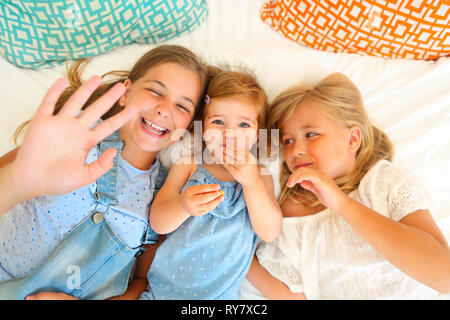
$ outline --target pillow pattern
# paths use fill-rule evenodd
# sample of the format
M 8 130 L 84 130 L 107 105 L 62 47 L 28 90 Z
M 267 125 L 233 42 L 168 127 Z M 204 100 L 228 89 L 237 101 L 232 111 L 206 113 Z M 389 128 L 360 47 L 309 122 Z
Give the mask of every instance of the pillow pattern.
M 0 50 L 9 61 L 18 66 L 29 68 L 49 67 L 59 64 L 64 63 L 67 58 L 76 59 L 101 54 L 119 46 L 135 42 L 155 44 L 181 35 L 191 31 L 200 25 L 207 17 L 207 8 L 204 0 L 129 0 L 125 1 L 115 0 L 5 0 L 0 2 Z
M 428 60 L 450 55 L 450 1 L 400 0 L 374 0 L 370 1 L 358 0 L 351 1 L 331 0 L 267 0 L 261 10 L 261 18 L 284 36 L 303 45 L 322 51 L 354 53 L 393 58 L 420 59 Z

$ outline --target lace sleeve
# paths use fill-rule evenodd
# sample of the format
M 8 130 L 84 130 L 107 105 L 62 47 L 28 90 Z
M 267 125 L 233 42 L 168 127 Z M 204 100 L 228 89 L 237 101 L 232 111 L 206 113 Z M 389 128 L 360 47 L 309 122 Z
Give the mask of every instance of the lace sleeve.
M 422 184 L 418 176 L 407 170 L 398 167 L 388 161 L 382 160 L 369 171 L 361 182 L 360 187 L 360 193 L 363 201 L 373 209 L 387 216 L 396 221 L 400 220 L 407 215 L 421 209 L 429 209 L 432 204 L 432 201 L 428 193 Z
M 398 221 L 409 214 L 419 210 L 429 209 L 432 204 L 432 201 L 427 191 L 421 183 L 419 178 L 413 174 L 408 172 L 403 172 L 402 176 L 397 178 L 397 182 L 393 186 L 388 196 L 388 202 L 389 216 L 394 220 Z
M 257 250 L 256 253 L 259 263 L 273 276 L 285 283 L 289 288 L 291 292 L 298 293 L 303 293 L 303 287 L 301 275 L 287 257 L 277 245 L 277 241 L 276 240 L 270 243 L 262 243 Z

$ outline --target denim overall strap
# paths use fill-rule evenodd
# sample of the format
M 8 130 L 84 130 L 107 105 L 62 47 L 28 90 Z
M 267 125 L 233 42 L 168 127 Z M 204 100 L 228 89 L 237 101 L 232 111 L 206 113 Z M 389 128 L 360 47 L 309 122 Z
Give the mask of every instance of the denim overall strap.
M 152 203 L 161 188 L 164 183 L 166 179 L 168 174 L 168 170 L 161 164 L 160 163 L 158 170 L 158 174 L 156 177 L 154 185 L 153 198 Z M 142 243 L 143 245 L 152 244 L 157 244 L 159 236 L 158 235 L 151 227 L 149 222 L 145 236 L 143 239 Z M 142 254 L 142 252 L 141 251 L 138 255 Z
M 107 173 L 100 177 L 97 181 L 97 189 L 94 195 L 96 201 L 106 206 L 118 204 L 116 197 L 116 192 L 117 174 L 119 158 L 123 148 L 124 144 L 120 137 L 119 131 L 117 131 L 102 141 L 98 144 L 99 154 L 102 154 L 106 149 L 113 148 L 117 149 L 117 153 L 113 161 L 113 167 Z

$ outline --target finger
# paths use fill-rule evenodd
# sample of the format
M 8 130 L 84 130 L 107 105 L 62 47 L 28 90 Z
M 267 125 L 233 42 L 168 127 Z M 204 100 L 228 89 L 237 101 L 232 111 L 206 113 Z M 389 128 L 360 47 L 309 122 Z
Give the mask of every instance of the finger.
M 231 153 L 245 155 L 248 151 L 249 150 L 245 148 L 238 145 L 233 145 L 235 146 L 228 146 L 225 148 L 231 152 Z
M 295 186 L 297 184 L 299 184 L 305 180 L 305 179 L 306 178 L 298 176 L 300 177 L 295 177 L 288 179 L 288 181 L 286 185 L 291 188 Z
M 136 115 L 137 111 L 137 107 L 133 106 L 129 106 L 115 115 L 100 123 L 91 130 L 93 144 L 95 144 L 107 137 L 117 130 L 130 120 L 132 117 Z
M 224 149 L 224 153 L 229 156 L 235 158 L 233 159 L 238 159 L 239 156 L 243 156 L 242 155 L 237 146 L 233 145 L 232 146 L 228 146 Z
M 54 83 L 46 93 L 39 107 L 36 112 L 36 115 L 52 115 L 54 110 L 55 105 L 58 99 L 69 83 L 66 78 L 60 78 Z
M 304 181 L 309 181 L 312 183 L 317 183 L 320 181 L 320 177 L 316 174 L 318 173 L 313 171 L 306 169 L 308 168 L 303 168 L 298 170 L 291 175 L 288 180 L 289 185 L 292 187 L 296 184 L 300 184 Z
M 231 147 L 229 148 L 234 148 L 234 149 L 236 152 L 244 154 L 247 153 L 250 148 L 250 138 L 247 136 L 241 136 L 243 137 L 239 137 L 236 139 L 234 144 L 228 145 L 226 145 Z
M 237 162 L 234 156 L 229 154 L 226 152 L 224 152 L 223 155 L 223 164 L 226 165 L 236 164 Z
M 314 184 L 312 182 L 305 180 L 306 181 L 302 181 L 300 184 L 303 188 L 312 192 L 315 194 L 318 194 L 318 190 L 316 189 Z
M 240 147 L 229 148 L 227 147 L 224 151 L 226 154 L 234 159 L 233 163 L 241 164 L 250 163 L 250 160 L 254 160 L 251 158 L 254 158 L 250 153 L 248 149 L 238 148 Z M 257 161 L 253 162 L 251 163 L 257 163 L 255 162 Z
M 299 178 L 303 175 L 302 174 L 301 170 L 296 170 L 290 175 L 286 183 L 286 186 L 290 188 L 294 186 L 295 186 L 295 184 L 300 182 Z
M 190 187 L 191 188 L 194 195 L 205 193 L 212 192 L 220 190 L 220 185 L 216 184 L 205 184 L 201 185 L 198 185 Z
M 224 195 L 220 195 L 220 196 L 209 202 L 201 205 L 199 208 L 199 211 L 203 213 L 207 213 L 215 209 L 224 199 Z
M 110 149 L 105 150 L 101 156 L 95 161 L 86 166 L 85 175 L 83 185 L 91 184 L 113 167 L 113 160 L 117 152 L 117 150 L 113 148 L 108 148 Z
M 192 199 L 197 205 L 203 205 L 208 203 L 216 199 L 222 195 L 222 192 L 220 191 L 215 191 L 211 192 L 199 194 L 194 195 Z
M 101 83 L 101 77 L 97 75 L 93 76 L 74 92 L 66 102 L 63 107 L 58 114 L 61 115 L 71 116 L 74 117 L 78 115 L 83 106 L 91 95 L 98 87 Z
M 81 120 L 85 123 L 87 127 L 92 126 L 95 122 L 99 120 L 101 116 L 107 112 L 122 95 L 125 91 L 125 86 L 121 83 L 117 83 L 111 88 L 103 95 L 83 111 L 79 118 Z

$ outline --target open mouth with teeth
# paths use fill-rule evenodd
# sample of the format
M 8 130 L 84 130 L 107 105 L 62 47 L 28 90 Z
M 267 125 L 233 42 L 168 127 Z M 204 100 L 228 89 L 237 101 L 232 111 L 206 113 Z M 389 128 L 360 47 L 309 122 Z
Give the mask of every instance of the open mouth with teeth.
M 168 129 L 155 124 L 146 119 L 142 117 L 141 119 L 141 123 L 144 129 L 159 136 L 162 136 L 169 132 L 170 130 Z

